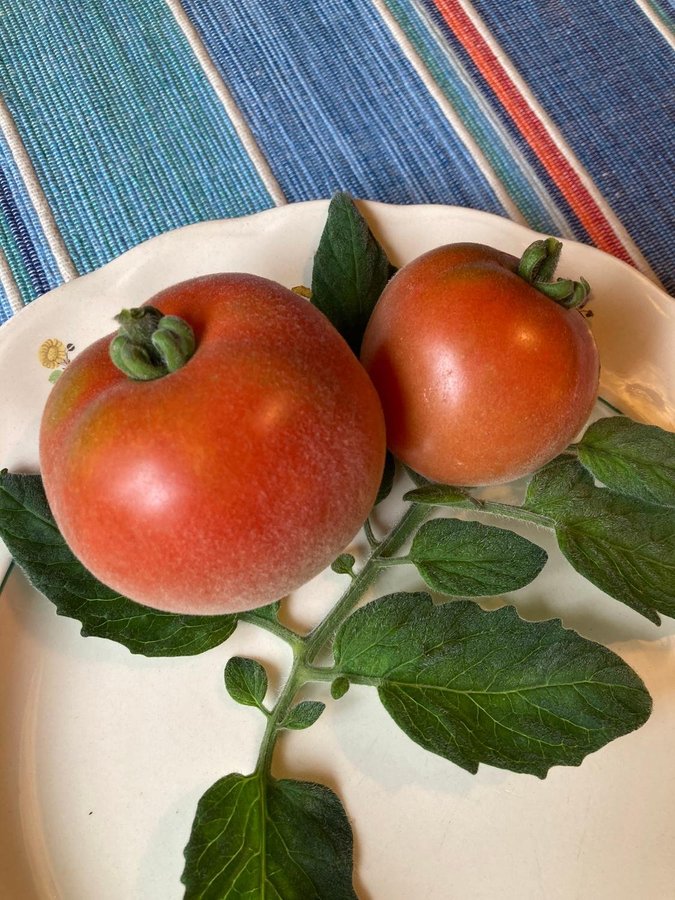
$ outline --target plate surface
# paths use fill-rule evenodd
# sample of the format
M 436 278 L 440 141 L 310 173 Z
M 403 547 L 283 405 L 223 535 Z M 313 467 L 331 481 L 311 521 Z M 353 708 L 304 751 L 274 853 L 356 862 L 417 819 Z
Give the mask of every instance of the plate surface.
M 675 739 L 675 622 L 666 619 L 660 630 L 582 580 L 562 561 L 548 534 L 530 535 L 551 554 L 545 572 L 530 587 L 507 599 L 529 620 L 556 617 L 585 636 L 609 645 L 636 669 L 654 697 L 654 714 L 644 727 L 587 758 L 579 768 L 555 768 L 544 781 L 483 766 L 475 777 L 415 746 L 390 720 L 371 689 L 356 686 L 306 733 L 286 733 L 276 751 L 274 773 L 325 783 L 338 792 L 355 827 L 356 889 L 363 900 L 481 898 L 590 900 L 670 897 L 675 879 L 675 773 L 671 750 Z M 179 900 L 183 853 L 198 797 L 221 775 L 253 767 L 263 724 L 260 714 L 231 702 L 223 687 L 222 670 L 231 654 L 255 656 L 268 666 L 274 687 L 289 663 L 286 648 L 265 632 L 241 624 L 230 641 L 196 658 L 153 660 L 135 657 L 113 642 L 80 638 L 77 622 L 57 617 L 51 604 L 31 589 L 14 567 L 0 592 L 0 895 L 25 900 Z M 312 259 L 325 220 L 327 201 L 288 206 L 243 219 L 199 224 L 160 236 L 32 304 L 0 329 L 0 466 L 15 471 L 37 471 L 37 426 L 51 383 L 38 352 L 49 338 L 77 351 L 113 329 L 113 315 L 181 279 L 214 271 L 250 271 L 290 285 L 309 283 Z M 560 276 L 585 276 L 594 287 L 593 327 L 603 363 L 602 396 L 635 418 L 675 428 L 675 302 L 640 274 L 596 249 L 565 241 Z M 483 242 L 517 254 L 534 238 L 533 232 L 493 215 L 450 207 L 396 207 L 364 202 L 361 207 L 393 261 L 399 265 L 429 248 L 458 239 Z M 291 597 L 286 615 L 296 625 L 310 627 L 328 608 L 343 588 L 343 579 L 327 571 Z M 396 570 L 377 589 L 420 587 L 415 575 Z M 327 699 L 326 686 L 316 686 L 308 696 Z M 0 547 L 2 572 L 9 557 Z M 381 516 L 394 516 L 393 503 Z

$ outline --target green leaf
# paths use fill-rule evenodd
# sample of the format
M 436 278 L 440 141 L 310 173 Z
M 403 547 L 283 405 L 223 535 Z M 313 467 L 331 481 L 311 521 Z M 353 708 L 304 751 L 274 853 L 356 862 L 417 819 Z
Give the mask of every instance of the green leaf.
M 626 417 L 619 416 L 601 419 L 589 427 L 577 447 L 580 461 L 597 479 L 614 491 L 656 504 L 675 506 L 675 434 L 654 426 L 637 423 Z
M 314 258 L 311 291 L 311 302 L 322 311 L 346 340 L 354 352 L 358 355 L 364 331 L 373 309 L 389 278 L 389 263 L 386 255 L 372 234 L 366 222 L 348 194 L 339 191 L 331 200 L 326 223 Z
M 385 462 L 383 474 L 374 506 L 378 504 L 388 497 L 393 487 L 396 471 L 396 463 L 395 459 L 391 453 L 387 451 L 385 457 Z
M 159 612 L 140 605 L 120 595 L 103 584 L 87 571 L 71 552 L 59 531 L 49 508 L 40 476 L 12 474 L 2 471 L 0 475 L 0 537 L 31 583 L 55 604 L 58 614 L 81 621 L 83 635 L 110 639 L 124 645 L 133 653 L 151 657 L 196 655 L 219 645 L 234 632 L 237 620 L 235 616 L 190 616 Z
M 273 622 L 278 622 L 278 615 L 282 604 L 278 600 L 261 607 L 258 607 L 251 611 L 252 617 L 263 619 Z
M 331 565 L 331 569 L 337 574 L 345 574 L 353 576 L 353 567 L 356 561 L 354 555 L 347 553 L 343 553 L 336 558 Z
M 409 555 L 428 587 L 447 595 L 469 597 L 491 596 L 520 588 L 532 581 L 539 574 L 547 559 L 547 554 L 543 549 L 511 531 L 475 522 L 469 522 L 448 518 L 439 518 L 423 524 L 414 537 Z
M 335 645 L 336 668 L 352 681 L 376 686 L 383 705 L 402 730 L 423 747 L 475 773 L 480 763 L 543 777 L 553 765 L 579 765 L 586 755 L 643 724 L 651 712 L 651 699 L 640 679 L 620 658 L 607 649 L 563 628 L 558 620 L 532 624 L 521 620 L 511 607 L 485 613 L 472 601 L 458 601 L 435 606 L 427 594 L 394 594 L 370 603 L 348 618 L 337 634 Z
M 246 897 L 265 900 L 357 900 L 352 884 L 353 849 L 351 828 L 338 797 L 326 787 L 315 783 L 267 778 L 257 773 L 251 775 L 231 774 L 216 782 L 200 799 L 185 855 L 186 863 L 182 878 L 186 887 L 185 900 L 215 900 Z
M 318 701 L 313 701 L 309 700 L 300 702 L 290 710 L 281 724 L 282 728 L 294 730 L 302 730 L 311 726 L 320 716 L 325 708 L 325 703 Z
M 561 551 L 578 572 L 606 593 L 637 611 L 656 624 L 660 624 L 659 612 L 669 616 L 675 616 L 675 512 L 673 508 L 657 506 L 595 486 L 591 475 L 575 460 L 565 457 L 558 457 L 534 475 L 528 487 L 525 508 L 549 518 L 553 524 Z
M 225 684 L 229 694 L 237 702 L 243 705 L 254 706 L 266 712 L 263 704 L 268 688 L 268 681 L 266 672 L 263 666 L 256 660 L 240 657 L 233 657 L 227 662 L 224 672 Z
M 404 501 L 436 506 L 442 506 L 470 508 L 480 508 L 480 502 L 473 498 L 465 489 L 453 486 L 433 483 L 428 483 L 407 492 L 403 496 Z
M 350 686 L 349 680 L 343 676 L 339 676 L 332 681 L 330 689 L 332 698 L 335 700 L 341 699 L 347 692 Z

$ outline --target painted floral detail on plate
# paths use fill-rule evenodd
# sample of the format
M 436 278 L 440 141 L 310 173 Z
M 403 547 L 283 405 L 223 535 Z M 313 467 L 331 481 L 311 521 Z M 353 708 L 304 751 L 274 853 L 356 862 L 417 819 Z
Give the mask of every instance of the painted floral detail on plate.
M 41 343 L 38 352 L 38 357 L 41 365 L 46 368 L 51 370 L 49 377 L 49 381 L 53 383 L 59 378 L 65 368 L 69 365 L 71 360 L 69 355 L 75 348 L 72 343 L 65 344 L 57 338 L 48 338 Z

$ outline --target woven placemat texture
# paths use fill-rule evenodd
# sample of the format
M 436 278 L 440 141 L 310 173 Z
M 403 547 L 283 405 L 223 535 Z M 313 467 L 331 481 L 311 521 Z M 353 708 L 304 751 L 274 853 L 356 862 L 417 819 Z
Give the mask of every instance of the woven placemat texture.
M 285 203 L 329 196 L 339 188 L 359 197 L 397 203 L 445 203 L 477 208 L 525 222 L 540 231 L 591 243 L 639 268 L 673 292 L 675 288 L 675 260 L 670 252 L 675 209 L 675 85 L 673 7 L 662 0 L 605 0 L 552 3 L 548 0 L 367 0 L 359 3 L 256 0 L 5 0 L 0 19 L 0 322 L 55 285 L 96 268 L 149 237 L 191 222 L 244 215 Z

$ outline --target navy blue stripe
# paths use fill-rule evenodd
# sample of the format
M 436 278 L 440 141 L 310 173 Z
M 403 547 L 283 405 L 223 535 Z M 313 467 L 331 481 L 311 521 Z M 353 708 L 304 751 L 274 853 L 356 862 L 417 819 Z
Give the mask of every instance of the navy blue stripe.
M 399 203 L 432 202 L 465 205 L 503 214 L 503 208 L 480 169 L 439 108 L 373 6 L 368 3 L 345 4 L 340 2 L 260 4 L 257 0 L 243 0 L 235 4 L 222 0 L 185 0 L 183 4 L 250 125 L 287 198 L 294 201 L 328 196 L 339 187 L 359 196 Z
M 30 235 L 16 203 L 4 172 L 0 167 L 0 208 L 4 213 L 27 271 L 37 295 L 48 292 L 50 286 L 36 248 L 31 239 Z
M 9 191 L 18 210 L 45 276 L 48 289 L 52 289 L 61 283 L 63 279 L 53 252 L 50 246 L 11 149 L 4 136 L 0 131 L 0 167 L 3 171 Z M 10 224 L 5 215 L 0 215 L 2 235 L 0 239 L 24 302 L 31 302 L 38 294 L 29 272 L 23 260 L 15 238 L 12 234 Z

